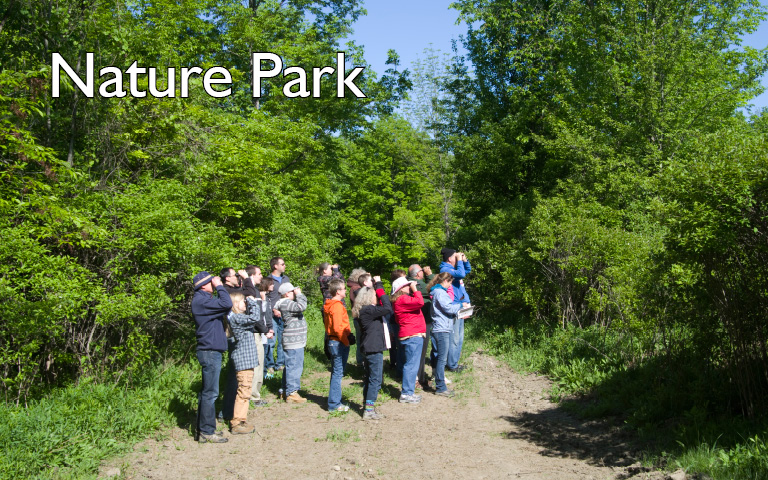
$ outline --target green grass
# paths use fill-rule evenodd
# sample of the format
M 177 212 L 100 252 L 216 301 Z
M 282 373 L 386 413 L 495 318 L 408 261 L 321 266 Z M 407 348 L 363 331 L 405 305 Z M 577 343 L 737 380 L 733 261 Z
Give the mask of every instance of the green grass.
M 6 405 L 0 406 L 0 443 L 3 453 L 0 457 L 0 478 L 89 478 L 95 475 L 102 459 L 127 451 L 135 443 L 172 425 L 189 423 L 195 407 L 195 393 L 192 386 L 199 373 L 195 360 L 185 365 L 157 368 L 147 372 L 145 382 L 134 387 L 100 384 L 90 379 L 81 379 L 79 384 L 55 390 L 44 398 L 30 403 L 27 408 Z
M 768 479 L 768 443 L 762 436 L 754 436 L 729 448 L 721 448 L 714 444 L 703 443 L 688 449 L 673 459 L 674 466 L 689 471 L 706 473 L 714 480 L 749 479 L 760 480 Z
M 335 428 L 326 433 L 325 439 L 315 438 L 315 442 L 324 441 L 339 443 L 359 442 L 361 438 L 358 431 L 354 430 L 347 430 Z

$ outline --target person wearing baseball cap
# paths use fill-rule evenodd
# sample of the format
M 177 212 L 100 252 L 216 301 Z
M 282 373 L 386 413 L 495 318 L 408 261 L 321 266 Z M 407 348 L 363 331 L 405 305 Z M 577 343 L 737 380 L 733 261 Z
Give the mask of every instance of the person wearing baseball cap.
M 219 277 L 211 275 L 208 271 L 202 271 L 193 278 L 194 293 L 191 304 L 191 309 L 197 325 L 196 333 L 197 341 L 197 357 L 202 369 L 202 390 L 199 397 L 198 410 L 198 430 L 200 443 L 224 443 L 228 441 L 221 433 L 216 431 L 215 402 L 218 396 L 218 386 L 223 354 L 227 349 L 227 342 L 224 324 L 224 316 L 232 309 L 232 302 L 229 294 L 223 286 Z M 219 296 L 213 296 L 214 287 Z
M 273 306 L 273 309 L 278 310 L 284 326 L 282 342 L 283 357 L 285 362 L 285 367 L 282 373 L 282 387 L 286 403 L 304 403 L 308 400 L 299 394 L 301 376 L 303 372 L 304 352 L 307 342 L 308 326 L 303 314 L 307 307 L 307 299 L 300 288 L 295 287 L 289 282 L 282 282 L 277 290 L 281 297 Z

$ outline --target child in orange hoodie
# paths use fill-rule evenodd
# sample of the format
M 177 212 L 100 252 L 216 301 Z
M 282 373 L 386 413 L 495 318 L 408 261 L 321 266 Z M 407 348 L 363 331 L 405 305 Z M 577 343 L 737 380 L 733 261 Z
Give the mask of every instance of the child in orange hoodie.
M 343 301 L 346 295 L 346 287 L 343 279 L 335 279 L 329 282 L 328 287 L 331 298 L 327 300 L 323 307 L 323 315 L 326 335 L 328 339 L 328 349 L 330 353 L 332 370 L 328 398 L 328 412 L 345 412 L 350 409 L 347 405 L 342 404 L 342 398 L 341 383 L 349 353 L 349 346 L 355 343 L 355 338 L 351 331 L 348 314 Z

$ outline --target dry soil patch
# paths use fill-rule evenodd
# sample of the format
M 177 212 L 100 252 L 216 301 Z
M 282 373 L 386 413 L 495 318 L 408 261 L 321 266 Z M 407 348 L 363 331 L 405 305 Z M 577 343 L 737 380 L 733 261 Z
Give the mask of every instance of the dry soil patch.
M 119 465 L 123 477 L 133 479 L 339 479 L 411 479 L 415 478 L 472 479 L 522 478 L 527 479 L 589 479 L 664 478 L 663 474 L 646 472 L 635 463 L 627 436 L 618 428 L 601 422 L 586 422 L 575 418 L 547 400 L 545 393 L 550 384 L 546 378 L 534 375 L 520 375 L 491 356 L 475 352 L 469 360 L 470 369 L 454 379 L 458 396 L 450 400 L 424 392 L 422 404 L 401 404 L 391 399 L 378 408 L 387 418 L 376 422 L 364 422 L 361 418 L 361 398 L 352 399 L 352 411 L 342 415 L 330 415 L 324 410 L 325 398 L 310 394 L 308 404 L 297 406 L 274 402 L 267 408 L 250 409 L 249 421 L 257 425 L 257 433 L 252 435 L 229 435 L 227 444 L 197 444 L 183 427 L 172 428 L 164 440 L 148 440 L 136 446 L 132 453 L 105 466 L 102 472 Z M 348 377 L 344 383 L 361 381 Z

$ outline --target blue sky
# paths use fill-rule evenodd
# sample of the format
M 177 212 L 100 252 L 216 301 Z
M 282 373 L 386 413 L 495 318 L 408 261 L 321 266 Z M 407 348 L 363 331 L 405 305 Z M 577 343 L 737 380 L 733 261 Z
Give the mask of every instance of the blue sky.
M 365 58 L 380 76 L 386 69 L 385 64 L 388 49 L 395 49 L 400 56 L 403 68 L 409 68 L 411 63 L 423 54 L 423 50 L 431 46 L 436 50 L 451 53 L 451 39 L 458 40 L 460 35 L 466 31 L 465 25 L 456 25 L 457 11 L 448 9 L 452 0 L 368 0 L 365 5 L 369 15 L 360 18 L 354 27 L 355 32 L 352 37 L 357 43 L 365 46 Z M 764 21 L 758 31 L 744 39 L 744 44 L 758 48 L 762 48 L 768 45 L 768 21 Z M 752 101 L 757 109 L 768 106 L 768 91 Z M 763 77 L 762 84 L 768 88 L 768 77 Z

